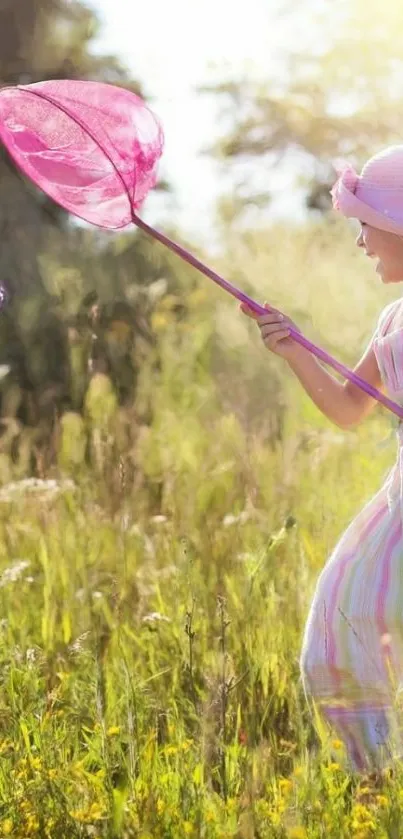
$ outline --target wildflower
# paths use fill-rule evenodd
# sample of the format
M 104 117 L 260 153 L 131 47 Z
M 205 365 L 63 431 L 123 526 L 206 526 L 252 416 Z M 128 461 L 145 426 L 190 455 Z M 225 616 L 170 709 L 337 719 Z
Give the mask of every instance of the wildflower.
M 305 828 L 302 826 L 296 826 L 290 830 L 288 835 L 288 839 L 306 839 L 307 835 Z
M 28 560 L 18 560 L 2 572 L 0 579 L 0 587 L 4 587 L 9 584 L 16 582 L 20 579 L 23 573 L 32 563 Z
M 384 795 L 382 795 L 380 794 L 376 796 L 376 803 L 381 807 L 387 807 L 388 805 L 388 798 Z
M 157 813 L 158 815 L 162 815 L 165 809 L 165 803 L 162 798 L 158 798 L 156 805 Z
M 354 831 L 367 832 L 374 830 L 376 826 L 371 813 L 363 804 L 356 803 L 352 810 L 352 820 L 351 824 Z
M 264 799 L 261 799 L 257 802 L 256 807 L 256 812 L 263 818 L 267 818 L 271 817 L 272 809 L 268 802 Z
M 192 834 L 193 832 L 193 826 L 191 822 L 187 821 L 186 820 L 183 824 L 183 826 L 184 834 L 188 836 Z
M 335 750 L 339 750 L 342 749 L 343 745 L 342 741 L 338 740 L 340 739 L 335 739 L 332 741 L 332 745 Z
M 184 741 L 183 742 L 180 747 L 182 751 L 187 751 L 193 744 L 194 743 L 193 739 L 188 739 Z
M 94 802 L 89 807 L 85 808 L 81 808 L 77 810 L 70 813 L 71 817 L 77 821 L 83 823 L 90 823 L 102 819 L 105 813 L 104 807 L 100 803 Z
M 169 617 L 162 614 L 158 612 L 153 612 L 147 615 L 142 618 L 142 622 L 148 624 L 153 624 L 159 622 L 166 622 L 171 623 L 171 619 Z
M 5 752 L 13 750 L 13 744 L 11 740 L 7 738 L 1 743 L 0 748 L 0 754 L 2 754 Z
M 288 779 L 281 778 L 279 782 L 279 786 L 280 790 L 283 794 L 286 794 L 290 792 L 292 788 L 292 782 Z
M 75 489 L 75 484 L 69 479 L 58 481 L 54 479 L 46 479 L 28 478 L 22 480 L 10 483 L 2 487 L 0 494 L 0 501 L 10 501 L 17 500 L 26 494 L 30 496 L 46 492 L 48 496 L 52 497 L 64 491 L 70 491 Z
M 40 770 L 42 766 L 42 762 L 40 757 L 35 757 L 30 759 L 30 764 L 32 769 L 35 769 Z
M 222 523 L 224 527 L 229 527 L 235 524 L 244 524 L 251 517 L 247 511 L 241 511 L 238 515 L 230 514 L 225 515 L 224 519 L 223 519 Z
M 336 762 L 332 762 L 328 765 L 328 769 L 330 772 L 334 772 L 339 770 L 340 768 L 340 764 Z
M 109 737 L 115 736 L 120 734 L 120 727 L 118 726 L 112 726 L 108 728 L 107 732 L 106 732 Z
M 27 836 L 32 835 L 37 835 L 37 831 L 38 831 L 40 826 L 39 821 L 36 815 L 30 814 L 27 819 L 25 826 Z
M 13 823 L 12 819 L 8 818 L 1 823 L 2 836 L 3 835 L 8 836 L 12 834 L 13 830 Z
M 178 753 L 179 750 L 177 746 L 169 745 L 171 746 L 166 746 L 163 750 L 163 752 L 166 754 L 164 755 L 170 756 Z

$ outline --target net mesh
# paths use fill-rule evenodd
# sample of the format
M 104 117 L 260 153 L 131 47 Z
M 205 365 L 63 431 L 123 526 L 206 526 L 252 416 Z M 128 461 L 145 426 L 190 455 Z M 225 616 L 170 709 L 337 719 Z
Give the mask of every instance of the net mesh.
M 104 228 L 118 229 L 126 226 L 132 222 L 133 211 L 139 207 L 157 180 L 157 166 L 163 150 L 163 131 L 156 117 L 140 98 L 130 91 L 103 83 L 71 80 L 58 80 L 0 90 L 0 138 L 21 170 L 45 192 L 68 211 L 88 222 Z

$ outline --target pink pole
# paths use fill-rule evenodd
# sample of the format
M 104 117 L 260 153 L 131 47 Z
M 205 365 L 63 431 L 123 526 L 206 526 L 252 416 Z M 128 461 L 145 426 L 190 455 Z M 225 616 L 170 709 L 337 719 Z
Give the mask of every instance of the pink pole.
M 245 304 L 258 315 L 266 314 L 267 310 L 251 298 L 204 264 L 196 257 L 180 245 L 146 223 L 133 212 L 132 216 L 134 224 L 174 252 L 190 265 L 201 272 L 234 297 Z M 394 402 L 355 373 L 335 359 L 329 354 L 311 342 L 295 329 L 291 328 L 290 333 L 293 338 L 318 358 L 373 397 L 401 419 L 403 419 L 403 407 Z

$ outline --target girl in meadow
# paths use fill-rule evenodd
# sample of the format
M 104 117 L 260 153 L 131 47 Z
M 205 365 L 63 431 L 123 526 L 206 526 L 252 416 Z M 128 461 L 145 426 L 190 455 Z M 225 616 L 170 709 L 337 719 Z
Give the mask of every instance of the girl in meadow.
M 339 541 L 318 579 L 304 634 L 300 664 L 305 692 L 344 742 L 352 768 L 360 773 L 385 768 L 394 758 L 403 756 L 402 712 L 399 708 L 399 693 L 403 688 L 403 425 L 400 421 L 398 431 L 398 455 L 396 463 L 386 482 L 350 525 Z M 376 270 L 384 284 L 403 282 L 403 149 L 402 145 L 389 148 L 369 160 L 359 176 L 347 165 L 341 173 L 332 191 L 334 207 L 347 217 L 358 219 L 362 226 L 356 244 L 372 259 L 377 259 Z M 375 406 L 376 402 L 350 381 L 340 382 L 324 369 L 314 356 L 289 336 L 290 320 L 274 309 L 259 318 L 243 304 L 241 310 L 257 321 L 265 347 L 284 358 L 318 408 L 334 423 L 344 429 L 357 425 Z M 369 346 L 355 369 L 361 377 L 403 405 L 403 299 L 398 299 L 383 310 Z

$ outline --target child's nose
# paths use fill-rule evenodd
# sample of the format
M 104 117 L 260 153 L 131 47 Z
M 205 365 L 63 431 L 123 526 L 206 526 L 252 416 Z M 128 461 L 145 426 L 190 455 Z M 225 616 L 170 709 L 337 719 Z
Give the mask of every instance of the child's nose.
M 356 239 L 356 243 L 357 247 L 363 247 L 364 245 L 363 235 L 361 231 Z

